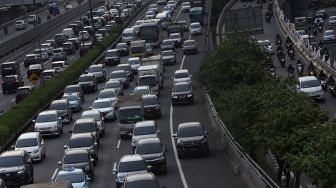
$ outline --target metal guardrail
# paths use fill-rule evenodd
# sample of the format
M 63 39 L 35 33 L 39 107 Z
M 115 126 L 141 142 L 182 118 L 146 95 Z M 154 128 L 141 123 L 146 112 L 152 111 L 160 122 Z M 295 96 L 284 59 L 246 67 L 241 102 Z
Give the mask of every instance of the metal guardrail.
M 47 108 L 49 104 L 47 104 L 44 106 L 32 117 L 14 134 L 13 134 L 3 146 L 0 146 L 0 153 L 5 152 L 3 151 L 8 150 L 18 137 L 21 134 L 25 132 L 31 128 L 32 124 L 31 124 L 33 119 L 42 111 Z M 149 6 L 149 4 L 153 2 L 155 0 L 149 0 L 136 11 L 122 26 L 124 28 L 133 22 L 134 22 L 138 15 L 145 10 L 145 8 Z M 105 51 L 101 53 L 101 55 L 96 58 L 93 62 L 92 64 L 96 64 L 100 62 L 103 59 L 106 52 L 109 49 L 116 46 L 117 44 L 121 39 L 121 35 L 119 35 L 119 36 Z M 55 99 L 56 99 L 62 95 L 62 92 L 60 92 Z

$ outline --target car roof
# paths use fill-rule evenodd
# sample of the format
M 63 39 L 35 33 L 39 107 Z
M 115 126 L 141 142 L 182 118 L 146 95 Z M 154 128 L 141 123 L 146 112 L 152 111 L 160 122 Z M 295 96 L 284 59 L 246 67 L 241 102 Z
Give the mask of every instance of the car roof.
M 113 88 L 104 88 L 106 89 L 102 89 L 99 93 L 106 92 L 114 92 L 115 94 L 115 89 Z
M 142 160 L 144 160 L 142 156 L 138 154 L 132 154 L 130 155 L 125 155 L 121 157 L 120 162 L 137 161 Z
M 2 63 L 3 65 L 5 64 L 9 65 L 7 64 L 16 64 L 16 62 L 14 61 L 10 62 L 6 62 Z
M 140 121 L 136 123 L 134 127 L 144 127 L 155 126 L 155 124 L 154 120 L 148 120 L 144 121 Z
M 100 111 L 96 110 L 87 110 L 83 111 L 81 115 L 87 115 L 96 114 L 100 114 Z
M 111 99 L 109 98 L 103 98 L 99 99 L 94 100 L 93 104 L 94 103 L 99 102 L 111 102 Z
M 71 170 L 61 170 L 56 174 L 58 175 L 73 174 L 80 174 L 78 173 L 84 174 L 83 170 L 81 169 L 75 168 Z
M 187 122 L 185 123 L 181 123 L 178 125 L 178 129 L 182 128 L 193 127 L 202 127 L 200 123 L 201 122 Z
M 142 98 L 153 98 L 157 99 L 157 96 L 154 94 L 146 94 L 148 95 L 143 95 Z
M 183 73 L 188 73 L 190 72 L 186 69 L 182 69 L 180 70 L 176 70 L 174 74 Z
M 18 78 L 18 75 L 7 75 L 9 76 L 5 76 L 5 78 Z
M 133 60 L 139 60 L 140 62 L 140 58 L 138 57 L 132 57 L 128 59 L 128 61 Z
M 70 138 L 71 141 L 71 139 L 86 138 L 93 138 L 93 137 L 92 133 L 81 133 L 79 134 L 72 134 Z
M 304 77 L 300 77 L 298 78 L 300 82 L 305 81 L 317 80 L 318 79 L 314 76 L 302 76 Z
M 87 123 L 95 123 L 95 120 L 92 118 L 84 118 L 82 119 L 77 119 L 74 124 Z
M 66 86 L 66 88 L 77 87 L 75 88 L 79 88 L 81 87 L 77 84 L 73 84 L 75 85 L 70 85 Z
M 175 82 L 177 83 L 172 83 L 175 85 L 191 85 L 187 82 Z
M 35 86 L 21 86 L 23 87 L 18 87 L 17 90 L 24 89 L 31 89 Z
M 88 74 L 83 74 L 79 77 L 86 77 L 91 76 L 89 77 L 94 77 L 94 74 L 90 73 L 86 73 Z
M 142 86 L 138 86 L 134 88 L 134 90 L 143 89 L 149 89 L 149 86 L 148 85 L 144 85 Z
M 117 52 L 119 50 L 117 49 L 111 49 L 106 52 Z
M 57 64 L 62 63 L 60 64 L 65 64 L 65 61 L 55 61 L 51 63 L 53 64 Z
M 133 174 L 126 176 L 125 182 L 132 182 L 143 181 L 150 180 L 157 181 L 155 177 L 152 173 L 148 172 L 149 173 L 143 173 Z
M 17 140 L 22 139 L 37 138 L 39 134 L 39 132 L 29 132 L 21 134 L 18 138 L 19 139 Z
M 130 67 L 130 64 L 126 63 L 121 63 L 123 64 L 118 64 L 117 67 Z
M 52 101 L 51 105 L 52 104 L 63 103 L 67 103 L 68 102 L 67 99 L 60 99 Z
M 30 65 L 28 69 L 41 69 L 42 68 L 41 64 L 34 64 Z
M 35 56 L 37 56 L 37 54 L 26 54 L 26 57 Z M 34 50 L 38 50 L 40 49 L 36 49 Z
M 89 66 L 91 67 L 103 67 L 103 65 L 101 64 L 95 64 L 93 65 Z
M 64 153 L 64 155 L 68 155 L 79 154 L 89 154 L 88 150 L 80 150 L 68 149 L 70 150 L 65 150 Z
M 25 151 L 23 150 L 6 150 L 8 151 L 4 151 L 4 152 L 0 154 L 0 157 L 4 157 L 17 156 L 21 156 L 23 155 Z
M 47 111 L 43 111 L 38 114 L 41 115 L 47 115 L 54 114 L 58 115 L 58 114 L 57 110 L 45 110 Z
M 126 72 L 125 70 L 115 70 L 110 73 L 112 74 L 113 73 Z
M 148 138 L 143 138 L 137 141 L 139 142 L 137 143 L 138 145 L 145 144 L 151 144 L 155 143 L 162 144 L 161 140 L 157 137 L 152 137 Z
M 187 40 L 185 40 L 184 43 L 191 42 L 197 42 L 195 40 L 191 39 Z

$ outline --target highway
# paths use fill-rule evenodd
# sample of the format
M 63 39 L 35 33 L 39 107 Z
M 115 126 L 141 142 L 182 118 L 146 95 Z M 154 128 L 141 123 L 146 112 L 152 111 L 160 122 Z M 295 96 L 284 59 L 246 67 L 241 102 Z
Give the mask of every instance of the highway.
M 24 20 L 27 25 L 27 28 L 24 30 L 20 30 L 16 31 L 15 28 L 15 22 L 13 25 L 9 25 L 8 28 L 8 34 L 5 35 L 1 27 L 0 38 L 0 43 L 3 41 L 9 39 L 7 38 L 12 38 L 24 32 L 29 29 L 34 27 L 33 24 L 29 24 L 27 19 L 26 19 Z M 41 19 L 41 23 L 48 21 L 47 20 L 47 16 L 49 15 L 49 11 L 47 8 L 46 10 L 42 12 L 37 14 L 38 17 L 39 15 Z M 68 2 L 73 6 L 73 8 L 78 6 L 77 0 L 72 0 Z M 65 10 L 61 3 L 58 3 L 59 9 L 61 14 L 65 12 Z
M 167 66 L 165 74 L 165 84 L 160 96 L 162 114 L 162 118 L 156 121 L 161 133 L 160 137 L 167 150 L 167 156 L 168 174 L 157 176 L 161 186 L 176 188 L 186 188 L 221 187 L 238 188 L 244 188 L 248 186 L 239 176 L 235 174 L 225 157 L 225 152 L 220 150 L 215 135 L 208 124 L 208 116 L 200 85 L 197 77 L 198 67 L 205 53 L 206 39 L 205 33 L 207 33 L 203 27 L 203 35 L 190 37 L 197 41 L 199 49 L 199 53 L 195 55 L 190 55 L 184 56 L 181 48 L 177 48 L 177 64 L 172 66 Z M 115 176 L 112 172 L 113 168 L 118 162 L 121 156 L 131 153 L 131 144 L 130 140 L 121 140 L 119 136 L 119 130 L 116 122 L 105 122 L 106 130 L 106 136 L 101 140 L 99 150 L 99 160 L 95 170 L 95 178 L 90 187 L 100 188 L 111 187 L 115 187 Z M 176 129 L 179 123 L 190 121 L 200 121 L 206 129 L 210 132 L 209 136 L 210 154 L 208 157 L 196 157 L 179 160 L 173 148 L 171 135 Z M 49 138 L 45 138 L 47 149 L 47 156 L 44 161 L 38 163 L 34 163 L 35 182 L 44 182 L 49 180 L 57 170 L 57 161 L 61 160 L 63 155 L 63 145 L 68 143 L 70 135 L 67 131 L 71 129 L 72 124 L 64 125 L 64 131 L 62 137 Z M 191 105 L 171 107 L 170 91 L 172 83 L 171 77 L 173 76 L 174 70 L 183 69 L 188 69 L 193 76 L 192 83 L 194 89 L 195 99 L 195 104 Z M 97 96 L 98 92 L 91 94 L 86 94 L 83 106 L 83 110 L 87 110 Z M 185 20 L 189 22 L 188 13 L 180 13 L 180 6 L 175 12 L 174 17 L 178 20 Z M 125 91 L 125 95 L 131 93 L 135 86 L 135 81 L 132 81 L 129 88 Z M 72 123 L 79 118 L 81 112 L 74 114 Z M 107 67 L 107 76 L 115 67 Z M 128 57 L 121 58 L 122 63 L 127 61 Z M 103 87 L 104 83 L 99 83 L 99 89 Z M 185 38 L 189 37 L 189 33 L 185 33 Z M 159 53 L 159 49 L 155 49 L 155 53 Z

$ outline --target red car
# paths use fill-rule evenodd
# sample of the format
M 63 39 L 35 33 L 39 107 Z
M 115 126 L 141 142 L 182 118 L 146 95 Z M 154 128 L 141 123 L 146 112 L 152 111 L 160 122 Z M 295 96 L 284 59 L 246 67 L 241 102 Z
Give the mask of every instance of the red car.
M 191 54 L 196 54 L 198 53 L 197 44 L 195 40 L 188 40 L 184 41 L 184 42 L 182 46 L 183 47 L 183 51 L 184 55 Z

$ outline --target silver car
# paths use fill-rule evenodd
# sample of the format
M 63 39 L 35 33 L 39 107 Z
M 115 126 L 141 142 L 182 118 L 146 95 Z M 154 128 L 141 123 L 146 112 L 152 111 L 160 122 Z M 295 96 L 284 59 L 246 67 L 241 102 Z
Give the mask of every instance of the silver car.
M 113 106 L 113 102 L 109 99 L 98 99 L 93 102 L 93 106 L 90 108 L 93 110 L 98 110 L 103 115 L 104 119 L 109 120 L 113 120 L 117 117 L 116 116 L 115 106 Z
M 106 81 L 106 75 L 104 66 L 102 64 L 98 64 L 96 65 L 92 65 L 88 68 L 87 73 L 91 73 L 92 74 L 96 77 L 97 81 L 102 81 L 100 82 Z
M 39 132 L 40 132 L 41 135 L 60 135 L 63 131 L 62 117 L 58 114 L 57 110 L 51 110 L 49 111 L 44 111 L 40 113 L 39 114 L 35 120 L 33 120 L 34 126 L 34 131 Z
M 106 89 L 114 89 L 118 96 L 120 96 L 124 95 L 124 90 L 121 82 L 116 80 L 111 80 L 107 82 L 106 83 L 104 87 Z

